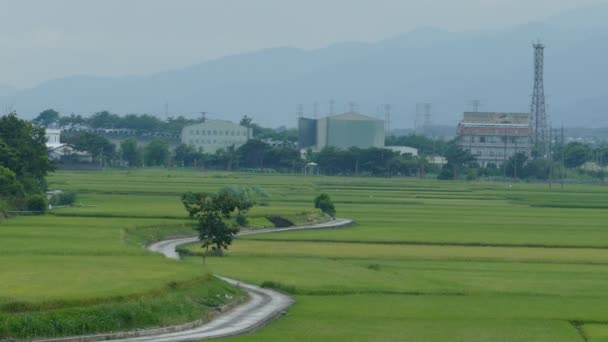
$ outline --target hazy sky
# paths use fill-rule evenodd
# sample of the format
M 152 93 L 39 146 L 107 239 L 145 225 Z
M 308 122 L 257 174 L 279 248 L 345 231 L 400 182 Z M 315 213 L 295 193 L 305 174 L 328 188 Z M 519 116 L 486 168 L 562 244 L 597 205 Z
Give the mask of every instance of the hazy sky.
M 46 80 L 74 75 L 118 76 L 149 73 L 187 66 L 225 55 L 278 46 L 289 46 L 310 49 L 344 41 L 376 41 L 420 28 L 438 28 L 454 31 L 503 28 L 543 19 L 560 12 L 598 2 L 597 0 L 323 0 L 54 0 L 0 0 L 0 84 L 22 87 L 29 87 Z

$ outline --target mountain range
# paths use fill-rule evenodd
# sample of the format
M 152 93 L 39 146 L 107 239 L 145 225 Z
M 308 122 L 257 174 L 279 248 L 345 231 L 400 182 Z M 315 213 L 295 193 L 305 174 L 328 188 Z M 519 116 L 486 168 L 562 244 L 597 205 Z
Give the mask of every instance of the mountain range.
M 228 56 L 189 67 L 146 75 L 115 78 L 88 76 L 76 76 L 48 81 L 28 89 L 16 89 L 0 85 L 0 107 L 12 107 L 25 117 L 33 117 L 45 108 L 53 108 L 65 114 L 74 113 L 87 115 L 104 109 L 118 113 L 147 113 L 164 115 L 167 108 L 169 115 L 195 116 L 202 111 L 208 112 L 211 117 L 237 120 L 245 114 L 262 124 L 272 126 L 296 126 L 296 105 L 304 104 L 304 115 L 313 115 L 313 102 L 318 102 L 317 116 L 329 114 L 329 99 L 335 101 L 334 112 L 343 112 L 350 108 L 353 101 L 358 112 L 374 116 L 384 115 L 381 104 L 392 104 L 391 128 L 414 126 L 416 102 L 432 103 L 431 121 L 436 124 L 454 125 L 473 99 L 479 99 L 481 111 L 528 112 L 533 83 L 533 41 L 540 39 L 545 45 L 545 89 L 550 120 L 553 124 L 591 127 L 608 126 L 608 89 L 604 83 L 608 78 L 608 16 L 608 4 L 599 4 L 558 15 L 542 21 L 502 30 L 466 32 L 452 32 L 430 29 L 421 29 L 375 43 L 341 43 L 314 50 L 304 50 L 286 47 Z

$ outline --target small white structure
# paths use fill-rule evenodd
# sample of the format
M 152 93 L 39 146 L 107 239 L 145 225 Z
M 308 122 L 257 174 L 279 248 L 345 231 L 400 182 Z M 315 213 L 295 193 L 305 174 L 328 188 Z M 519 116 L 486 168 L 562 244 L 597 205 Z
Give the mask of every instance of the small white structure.
M 61 144 L 55 147 L 48 148 L 48 155 L 49 159 L 57 161 L 64 161 L 69 159 L 71 162 L 86 163 L 92 163 L 92 156 L 90 153 L 76 150 L 74 147 L 68 144 Z
M 45 130 L 46 142 L 47 149 L 55 148 L 58 147 L 62 145 L 60 141 L 61 134 L 61 130 L 59 129 L 46 128 Z
M 197 149 L 201 149 L 205 153 L 214 153 L 220 149 L 225 149 L 231 146 L 238 148 L 247 142 L 252 136 L 252 129 L 229 121 L 219 120 L 210 120 L 208 119 L 203 122 L 187 126 L 183 128 L 181 136 L 182 143 L 193 147 Z

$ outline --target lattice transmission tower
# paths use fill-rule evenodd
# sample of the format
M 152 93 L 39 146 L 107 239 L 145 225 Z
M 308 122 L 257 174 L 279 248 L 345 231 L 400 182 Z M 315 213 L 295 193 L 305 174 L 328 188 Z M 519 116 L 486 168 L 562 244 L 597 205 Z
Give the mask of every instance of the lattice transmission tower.
M 531 104 L 531 108 L 533 136 L 534 156 L 536 158 L 546 158 L 548 155 L 548 136 L 547 117 L 544 90 L 544 52 L 545 46 L 539 41 L 533 44 L 534 52 L 534 84 Z

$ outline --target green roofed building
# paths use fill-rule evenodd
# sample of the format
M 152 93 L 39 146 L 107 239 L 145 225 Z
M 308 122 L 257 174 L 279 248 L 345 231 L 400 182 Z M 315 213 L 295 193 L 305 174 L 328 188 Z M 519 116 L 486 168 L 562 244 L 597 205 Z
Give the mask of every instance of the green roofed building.
M 352 112 L 340 114 L 319 119 L 299 118 L 299 145 L 300 149 L 311 148 L 315 150 L 320 150 L 327 146 L 336 147 L 342 149 L 347 149 L 352 147 L 365 148 L 375 147 L 380 148 L 384 147 L 385 136 L 384 127 L 384 121 L 379 119 Z

